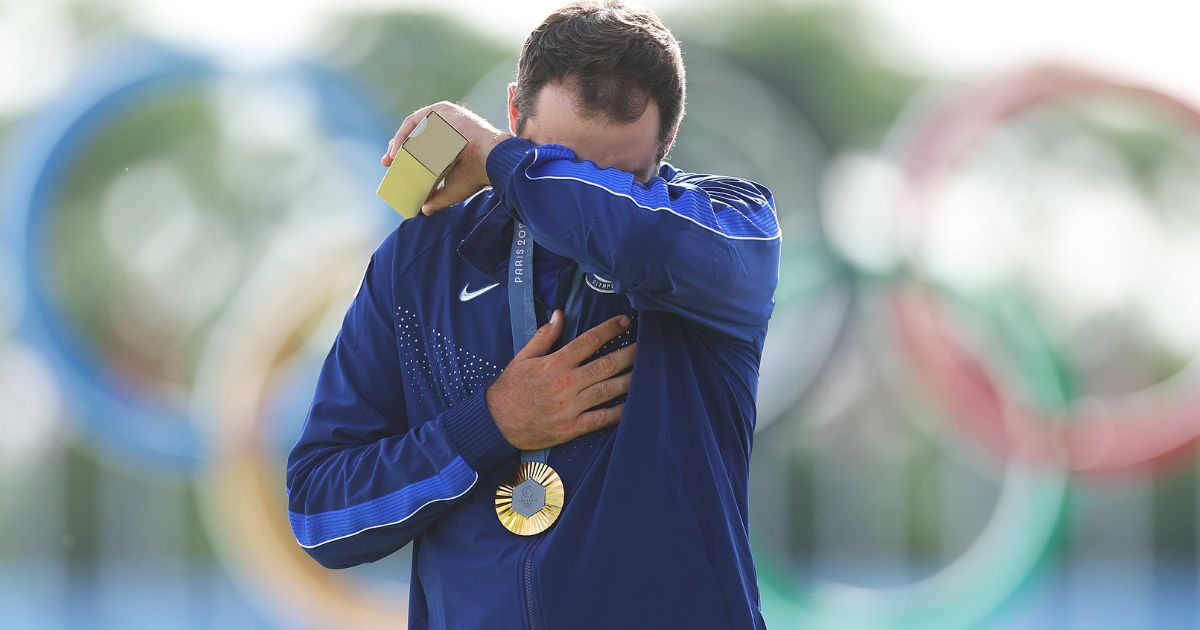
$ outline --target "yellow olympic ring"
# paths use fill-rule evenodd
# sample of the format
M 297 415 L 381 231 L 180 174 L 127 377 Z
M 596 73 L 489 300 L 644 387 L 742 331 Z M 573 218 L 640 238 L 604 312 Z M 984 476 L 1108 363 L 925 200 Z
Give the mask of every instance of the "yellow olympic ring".
M 283 465 L 267 456 L 270 449 L 264 426 L 263 401 L 272 380 L 290 363 L 295 363 L 306 341 L 323 328 L 318 323 L 347 307 L 366 267 L 362 235 L 332 236 L 328 227 L 301 237 L 281 234 L 279 241 L 288 250 L 265 260 L 230 307 L 201 363 L 196 399 L 197 417 L 212 424 L 204 427 L 212 440 L 212 458 L 196 477 L 201 514 L 225 564 L 246 591 L 253 594 L 274 616 L 298 624 L 349 628 L 398 627 L 408 618 L 407 592 L 399 594 L 349 580 L 318 565 L 296 542 L 288 522 Z

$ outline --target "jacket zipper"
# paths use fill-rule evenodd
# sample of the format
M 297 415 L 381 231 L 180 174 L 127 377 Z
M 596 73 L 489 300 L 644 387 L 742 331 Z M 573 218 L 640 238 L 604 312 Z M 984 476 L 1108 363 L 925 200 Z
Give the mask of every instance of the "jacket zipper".
M 534 540 L 527 551 L 523 564 L 523 580 L 529 624 L 529 630 L 537 630 L 538 626 L 536 619 L 535 597 L 532 580 L 533 564 L 534 553 L 537 547 L 543 540 L 545 536 L 540 536 Z
M 536 619 L 535 604 L 532 580 L 532 571 L 533 555 L 536 548 L 544 538 L 540 537 L 529 546 L 523 565 L 523 581 L 528 615 L 529 627 L 530 630 L 537 630 L 538 625 Z
M 522 578 L 528 617 L 528 623 L 530 630 L 537 630 L 538 625 L 536 620 L 535 603 L 532 581 L 533 561 L 533 554 L 536 548 L 542 541 L 544 537 L 537 537 L 532 543 L 527 550 L 522 568 L 523 574 Z M 507 278 L 502 280 L 479 268 L 456 248 L 456 252 L 465 263 L 477 272 L 497 283 L 507 287 Z M 552 309 L 551 305 L 540 299 L 535 290 L 533 297 L 535 302 L 548 310 Z

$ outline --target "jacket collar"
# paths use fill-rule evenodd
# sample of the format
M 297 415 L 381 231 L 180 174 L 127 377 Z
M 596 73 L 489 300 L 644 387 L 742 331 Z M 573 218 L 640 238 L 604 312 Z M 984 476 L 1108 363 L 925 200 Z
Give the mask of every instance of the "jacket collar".
M 489 187 L 479 195 L 478 203 L 484 206 L 482 215 L 458 244 L 456 249 L 460 257 L 476 270 L 504 286 L 507 286 L 507 268 L 510 246 L 515 222 L 511 214 L 503 205 L 499 197 Z

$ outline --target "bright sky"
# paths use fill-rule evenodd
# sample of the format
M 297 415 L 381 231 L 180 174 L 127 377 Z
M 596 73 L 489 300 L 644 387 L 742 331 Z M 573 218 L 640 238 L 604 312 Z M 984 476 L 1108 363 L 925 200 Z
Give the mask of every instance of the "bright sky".
M 1200 21 L 1200 3 L 1160 0 L 1116 3 L 1091 0 L 1007 0 L 1003 2 L 963 2 L 959 0 L 848 0 L 878 22 L 888 58 L 914 64 L 918 69 L 959 74 L 1014 65 L 1022 61 L 1049 58 L 1083 60 L 1096 66 L 1159 82 L 1200 100 L 1200 76 L 1192 66 L 1200 51 L 1194 32 Z M 526 0 L 497 3 L 473 0 L 250 0 L 105 0 L 105 5 L 118 7 L 146 29 L 187 46 L 223 56 L 234 65 L 258 65 L 299 53 L 326 17 L 347 7 L 423 6 L 457 14 L 478 28 L 519 47 L 528 31 L 562 0 Z M 71 33 L 61 25 L 61 1 L 0 0 L 0 114 L 22 110 L 54 91 L 72 65 Z M 683 0 L 643 0 L 643 4 L 658 9 L 683 5 Z M 735 10 L 731 4 L 707 0 L 712 12 Z M 782 3 L 838 3 L 833 0 L 777 0 Z M 706 0 L 692 0 L 687 6 L 703 4 Z
M 924 65 L 957 73 L 1006 66 L 1024 61 L 1045 58 L 1082 61 L 1094 67 L 1172 86 L 1200 100 L 1200 75 L 1195 70 L 1195 60 L 1200 54 L 1200 41 L 1195 37 L 1200 20 L 1200 3 L 1175 0 L 1139 0 L 1135 2 L 1107 2 L 1092 0 L 1007 0 L 1003 2 L 964 2 L 960 0 L 922 0 L 913 3 L 896 0 L 862 0 L 856 4 L 893 27 L 904 48 L 912 50 Z

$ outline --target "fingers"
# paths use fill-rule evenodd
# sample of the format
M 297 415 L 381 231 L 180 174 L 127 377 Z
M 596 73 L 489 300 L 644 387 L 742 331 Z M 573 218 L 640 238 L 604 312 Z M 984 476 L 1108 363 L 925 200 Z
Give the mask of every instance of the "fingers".
M 420 121 L 433 111 L 448 103 L 445 100 L 419 109 L 407 116 L 393 137 L 389 142 L 387 151 L 381 158 L 381 164 L 386 167 L 390 166 L 400 146 Z
M 553 313 L 549 322 L 538 329 L 528 343 L 514 356 L 514 360 L 542 356 L 549 352 L 562 330 L 563 315 L 561 309 L 556 309 Z
M 632 371 L 595 383 L 579 392 L 578 401 L 582 408 L 587 409 L 610 401 L 628 392 L 632 377 Z
M 616 424 L 619 420 L 623 411 L 625 404 L 623 403 L 612 407 L 593 410 L 584 413 L 579 416 L 576 422 L 576 428 L 579 432 L 573 437 L 611 426 Z
M 598 383 L 632 366 L 636 351 L 636 342 L 600 357 L 576 369 L 582 382 L 586 384 Z
M 389 155 L 394 157 L 400 146 L 407 138 L 423 118 L 443 104 L 440 102 L 420 108 L 405 118 L 389 145 Z
M 437 211 L 466 199 L 482 188 L 480 184 L 473 184 L 459 172 L 456 165 L 444 180 L 444 185 L 435 189 L 421 207 L 421 212 L 427 216 Z
M 581 334 L 554 354 L 569 365 L 576 366 L 593 354 L 602 346 L 610 340 L 624 332 L 630 326 L 630 318 L 624 314 L 609 319 Z

